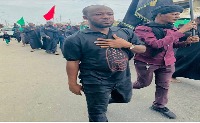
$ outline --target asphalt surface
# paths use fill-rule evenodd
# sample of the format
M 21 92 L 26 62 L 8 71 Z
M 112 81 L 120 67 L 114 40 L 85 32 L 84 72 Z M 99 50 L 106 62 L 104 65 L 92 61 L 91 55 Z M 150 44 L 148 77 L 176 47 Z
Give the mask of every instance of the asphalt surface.
M 42 50 L 37 50 L 34 52 L 30 52 L 30 46 L 22 47 L 22 44 L 17 42 L 16 40 L 12 40 L 9 46 L 0 38 L 0 92 L 1 96 L 0 101 L 0 122 L 19 122 L 17 121 L 25 122 L 50 122 L 54 121 L 61 122 L 87 122 L 88 120 L 87 110 L 85 96 L 76 96 L 69 91 L 67 81 L 67 76 L 65 71 L 66 61 L 62 55 L 55 55 L 47 54 Z M 169 100 L 167 107 L 177 115 L 177 119 L 171 120 L 164 117 L 158 113 L 151 110 L 149 108 L 154 100 L 155 87 L 154 80 L 151 85 L 145 88 L 138 90 L 133 90 L 132 102 L 125 104 L 113 104 L 109 105 L 107 115 L 109 121 L 114 122 L 180 122 L 200 122 L 200 81 L 198 81 L 182 78 L 178 78 L 182 83 L 171 83 L 169 93 Z M 136 80 L 136 75 L 133 64 L 133 61 L 131 61 L 132 82 Z M 61 53 L 60 48 L 57 52 Z

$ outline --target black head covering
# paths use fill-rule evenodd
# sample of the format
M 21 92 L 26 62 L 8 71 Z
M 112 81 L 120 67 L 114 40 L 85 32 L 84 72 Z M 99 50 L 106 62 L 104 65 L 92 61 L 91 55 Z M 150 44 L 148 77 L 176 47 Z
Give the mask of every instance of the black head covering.
M 155 9 L 151 11 L 153 19 L 155 19 L 155 18 L 159 13 L 164 14 L 176 12 L 178 12 L 182 13 L 183 12 L 183 8 L 181 6 L 177 5 L 166 5 L 164 6 L 159 6 L 155 8 Z

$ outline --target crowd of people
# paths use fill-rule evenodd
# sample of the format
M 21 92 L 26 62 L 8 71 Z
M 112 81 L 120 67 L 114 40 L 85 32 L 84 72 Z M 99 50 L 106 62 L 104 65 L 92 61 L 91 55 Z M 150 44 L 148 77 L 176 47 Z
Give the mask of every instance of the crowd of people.
M 14 22 L 14 26 L 12 29 L 14 38 L 18 41 L 18 43 L 22 42 L 22 46 L 24 47 L 28 44 L 30 44 L 31 48 L 31 52 L 34 52 L 36 48 L 37 49 L 42 49 L 46 50 L 46 52 L 50 54 L 59 55 L 57 52 L 57 45 L 58 43 L 61 49 L 63 44 L 64 39 L 73 34 L 79 30 L 79 26 L 74 26 L 66 25 L 58 23 L 59 24 L 54 24 L 53 21 L 49 20 L 45 25 L 36 26 L 32 23 L 28 23 L 28 25 L 23 25 L 19 26 L 15 23 Z M 4 38 L 6 42 L 8 46 L 12 37 L 6 33 L 8 32 L 4 32 L 3 39 L 4 41 Z

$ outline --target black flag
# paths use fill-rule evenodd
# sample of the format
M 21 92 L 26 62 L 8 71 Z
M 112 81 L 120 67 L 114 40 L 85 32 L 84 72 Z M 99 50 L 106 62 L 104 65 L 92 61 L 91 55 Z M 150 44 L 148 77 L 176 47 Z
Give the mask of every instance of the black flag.
M 133 29 L 138 25 L 144 23 L 150 22 L 152 17 L 151 12 L 152 10 L 159 6 L 166 5 L 173 5 L 173 0 L 132 0 L 132 3 L 131 3 L 127 12 L 123 20 L 119 25 L 119 26 L 126 27 Z

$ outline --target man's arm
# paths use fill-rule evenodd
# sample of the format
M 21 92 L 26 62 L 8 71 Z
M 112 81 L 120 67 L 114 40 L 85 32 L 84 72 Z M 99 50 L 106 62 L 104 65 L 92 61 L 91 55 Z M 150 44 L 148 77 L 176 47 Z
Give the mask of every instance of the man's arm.
M 66 69 L 68 77 L 68 82 L 70 91 L 75 94 L 78 95 L 83 95 L 81 94 L 82 86 L 78 84 L 77 83 L 77 78 L 79 69 L 79 65 L 80 61 L 67 61 Z
M 146 45 L 151 46 L 153 48 L 158 49 L 168 45 L 175 42 L 176 41 L 180 38 L 184 36 L 184 34 L 179 32 L 178 31 L 174 32 L 167 31 L 167 33 L 165 37 L 161 39 L 158 40 L 155 35 L 152 31 L 152 29 L 148 27 L 142 26 L 140 26 L 136 28 L 135 32 L 138 37 L 146 43 Z
M 45 38 L 45 37 L 50 39 L 50 37 L 46 35 L 44 31 L 46 29 L 44 27 L 40 29 L 40 36 L 44 38 Z
M 57 33 L 58 31 L 59 30 L 55 27 L 56 28 L 47 28 L 45 29 L 51 32 Z
M 110 47 L 115 48 L 130 48 L 134 45 L 134 48 L 130 50 L 135 53 L 144 53 L 146 50 L 146 46 L 142 45 L 137 45 L 137 44 L 135 45 L 119 37 L 115 36 L 117 35 L 115 34 L 112 36 L 116 39 L 104 39 L 100 38 L 96 40 L 102 40 L 100 41 L 96 41 L 93 43 L 97 43 L 95 44 L 101 46 L 101 48 L 106 48 Z

